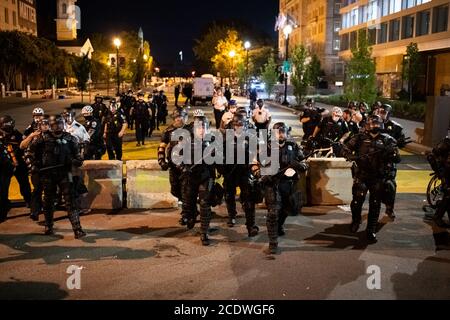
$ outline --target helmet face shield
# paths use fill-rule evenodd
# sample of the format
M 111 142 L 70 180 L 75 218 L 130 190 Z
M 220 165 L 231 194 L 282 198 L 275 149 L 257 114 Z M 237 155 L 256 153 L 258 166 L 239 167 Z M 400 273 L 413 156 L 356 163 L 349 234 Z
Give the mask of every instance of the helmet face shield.
M 371 134 L 377 134 L 381 132 L 384 128 L 384 124 L 380 116 L 373 116 L 368 119 L 367 128 Z
M 62 117 L 58 116 L 56 117 L 51 117 L 49 121 L 50 129 L 51 132 L 58 134 L 62 133 L 64 130 L 64 124 L 65 126 L 64 120 Z
M 199 139 L 204 139 L 209 132 L 209 124 L 206 118 L 198 118 L 194 120 L 194 125 L 193 130 L 194 134 L 194 138 Z

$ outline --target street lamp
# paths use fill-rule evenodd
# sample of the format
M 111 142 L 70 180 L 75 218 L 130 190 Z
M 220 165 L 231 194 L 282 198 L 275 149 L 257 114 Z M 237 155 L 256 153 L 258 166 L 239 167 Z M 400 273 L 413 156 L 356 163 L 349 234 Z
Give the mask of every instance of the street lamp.
M 117 53 L 116 57 L 117 75 L 117 96 L 121 95 L 120 94 L 120 71 L 119 66 L 120 62 L 119 55 L 119 49 L 122 43 L 120 39 L 119 38 L 115 38 L 114 40 L 114 44 L 116 48 L 116 53 Z
M 287 67 L 288 63 L 289 37 L 293 30 L 293 29 L 292 25 L 288 24 L 284 27 L 283 32 L 284 34 L 286 39 L 285 64 L 285 89 L 283 105 L 288 106 L 289 104 L 288 100 L 287 100 L 288 80 L 288 72 Z
M 234 67 L 234 57 L 236 56 L 236 52 L 235 50 L 231 50 L 229 53 L 229 57 L 231 58 L 231 62 L 230 77 L 230 86 L 232 83 L 232 75 Z
M 248 41 L 246 41 L 244 45 L 244 46 L 246 50 L 246 80 L 245 78 L 246 89 L 248 92 L 249 84 L 248 86 L 249 76 L 249 50 L 251 47 L 251 43 Z

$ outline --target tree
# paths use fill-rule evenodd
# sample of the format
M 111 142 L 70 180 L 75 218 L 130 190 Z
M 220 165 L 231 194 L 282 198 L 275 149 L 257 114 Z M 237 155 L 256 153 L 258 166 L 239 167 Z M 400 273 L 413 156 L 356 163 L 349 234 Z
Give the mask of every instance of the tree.
M 77 79 L 77 88 L 81 91 L 81 95 L 82 101 L 83 103 L 83 92 L 88 90 L 87 89 L 87 83 L 89 79 L 89 75 L 91 71 L 91 62 L 87 54 L 80 58 L 75 59 L 74 64 L 74 72 Z
M 358 33 L 358 43 L 357 47 L 352 49 L 352 57 L 347 65 L 347 69 L 345 91 L 346 99 L 354 101 L 362 101 L 371 104 L 375 101 L 377 95 L 376 76 L 375 78 L 376 70 L 375 60 L 371 56 L 372 50 L 368 45 L 367 37 L 366 33 L 360 30 Z
M 302 103 L 304 97 L 306 96 L 309 83 L 307 71 L 307 66 L 306 62 L 307 62 L 308 55 L 307 51 L 303 45 L 298 45 L 293 49 L 291 56 L 292 66 L 294 71 L 293 72 L 291 80 L 294 88 L 294 94 L 296 98 L 298 104 Z
M 413 89 L 415 86 L 419 77 L 422 73 L 423 69 L 423 65 L 420 58 L 420 55 L 417 43 L 410 43 L 407 47 L 406 51 L 406 55 L 403 61 L 403 65 L 402 76 L 403 80 L 409 81 L 408 82 L 409 103 L 413 103 Z
M 264 66 L 261 71 L 261 78 L 262 80 L 265 84 L 268 95 L 269 99 L 270 98 L 274 87 L 277 82 L 278 76 L 278 67 L 275 61 L 274 56 L 275 55 L 271 54 L 267 62 Z
M 313 54 L 309 63 L 306 72 L 307 72 L 308 84 L 317 88 L 319 84 L 320 80 L 319 80 L 322 74 L 321 65 L 320 59 L 318 58 L 317 54 Z
M 216 53 L 211 60 L 213 62 L 215 70 L 221 73 L 221 75 L 229 74 L 231 79 L 233 70 L 240 64 L 244 62 L 244 58 L 245 50 L 242 42 L 239 38 L 237 31 L 229 30 L 226 38 L 219 40 L 216 49 Z M 234 57 L 230 57 L 230 52 L 234 52 Z

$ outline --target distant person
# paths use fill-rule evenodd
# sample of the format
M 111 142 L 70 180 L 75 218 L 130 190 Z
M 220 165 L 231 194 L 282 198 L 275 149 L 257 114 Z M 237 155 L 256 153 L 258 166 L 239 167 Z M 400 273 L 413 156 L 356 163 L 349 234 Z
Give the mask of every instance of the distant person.
M 225 87 L 224 96 L 227 100 L 229 102 L 231 101 L 232 95 L 231 90 L 228 84 Z
M 192 84 L 187 83 L 184 85 L 183 92 L 184 96 L 186 97 L 185 106 L 190 106 L 192 103 L 193 89 Z
M 175 100 L 175 106 L 178 107 L 178 102 L 181 91 L 181 89 L 180 85 L 176 85 L 175 88 L 174 92 Z
M 225 98 L 223 94 L 222 89 L 218 89 L 216 93 L 218 95 L 213 99 L 214 115 L 215 119 L 216 129 L 220 129 L 220 125 L 228 103 L 227 99 Z

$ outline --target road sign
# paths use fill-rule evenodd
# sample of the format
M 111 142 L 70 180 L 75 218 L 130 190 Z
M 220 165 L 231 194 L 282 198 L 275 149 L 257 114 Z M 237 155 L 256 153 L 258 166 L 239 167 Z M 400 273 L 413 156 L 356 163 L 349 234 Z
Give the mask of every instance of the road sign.
M 284 61 L 283 66 L 283 73 L 287 73 L 291 72 L 291 65 L 289 61 Z

